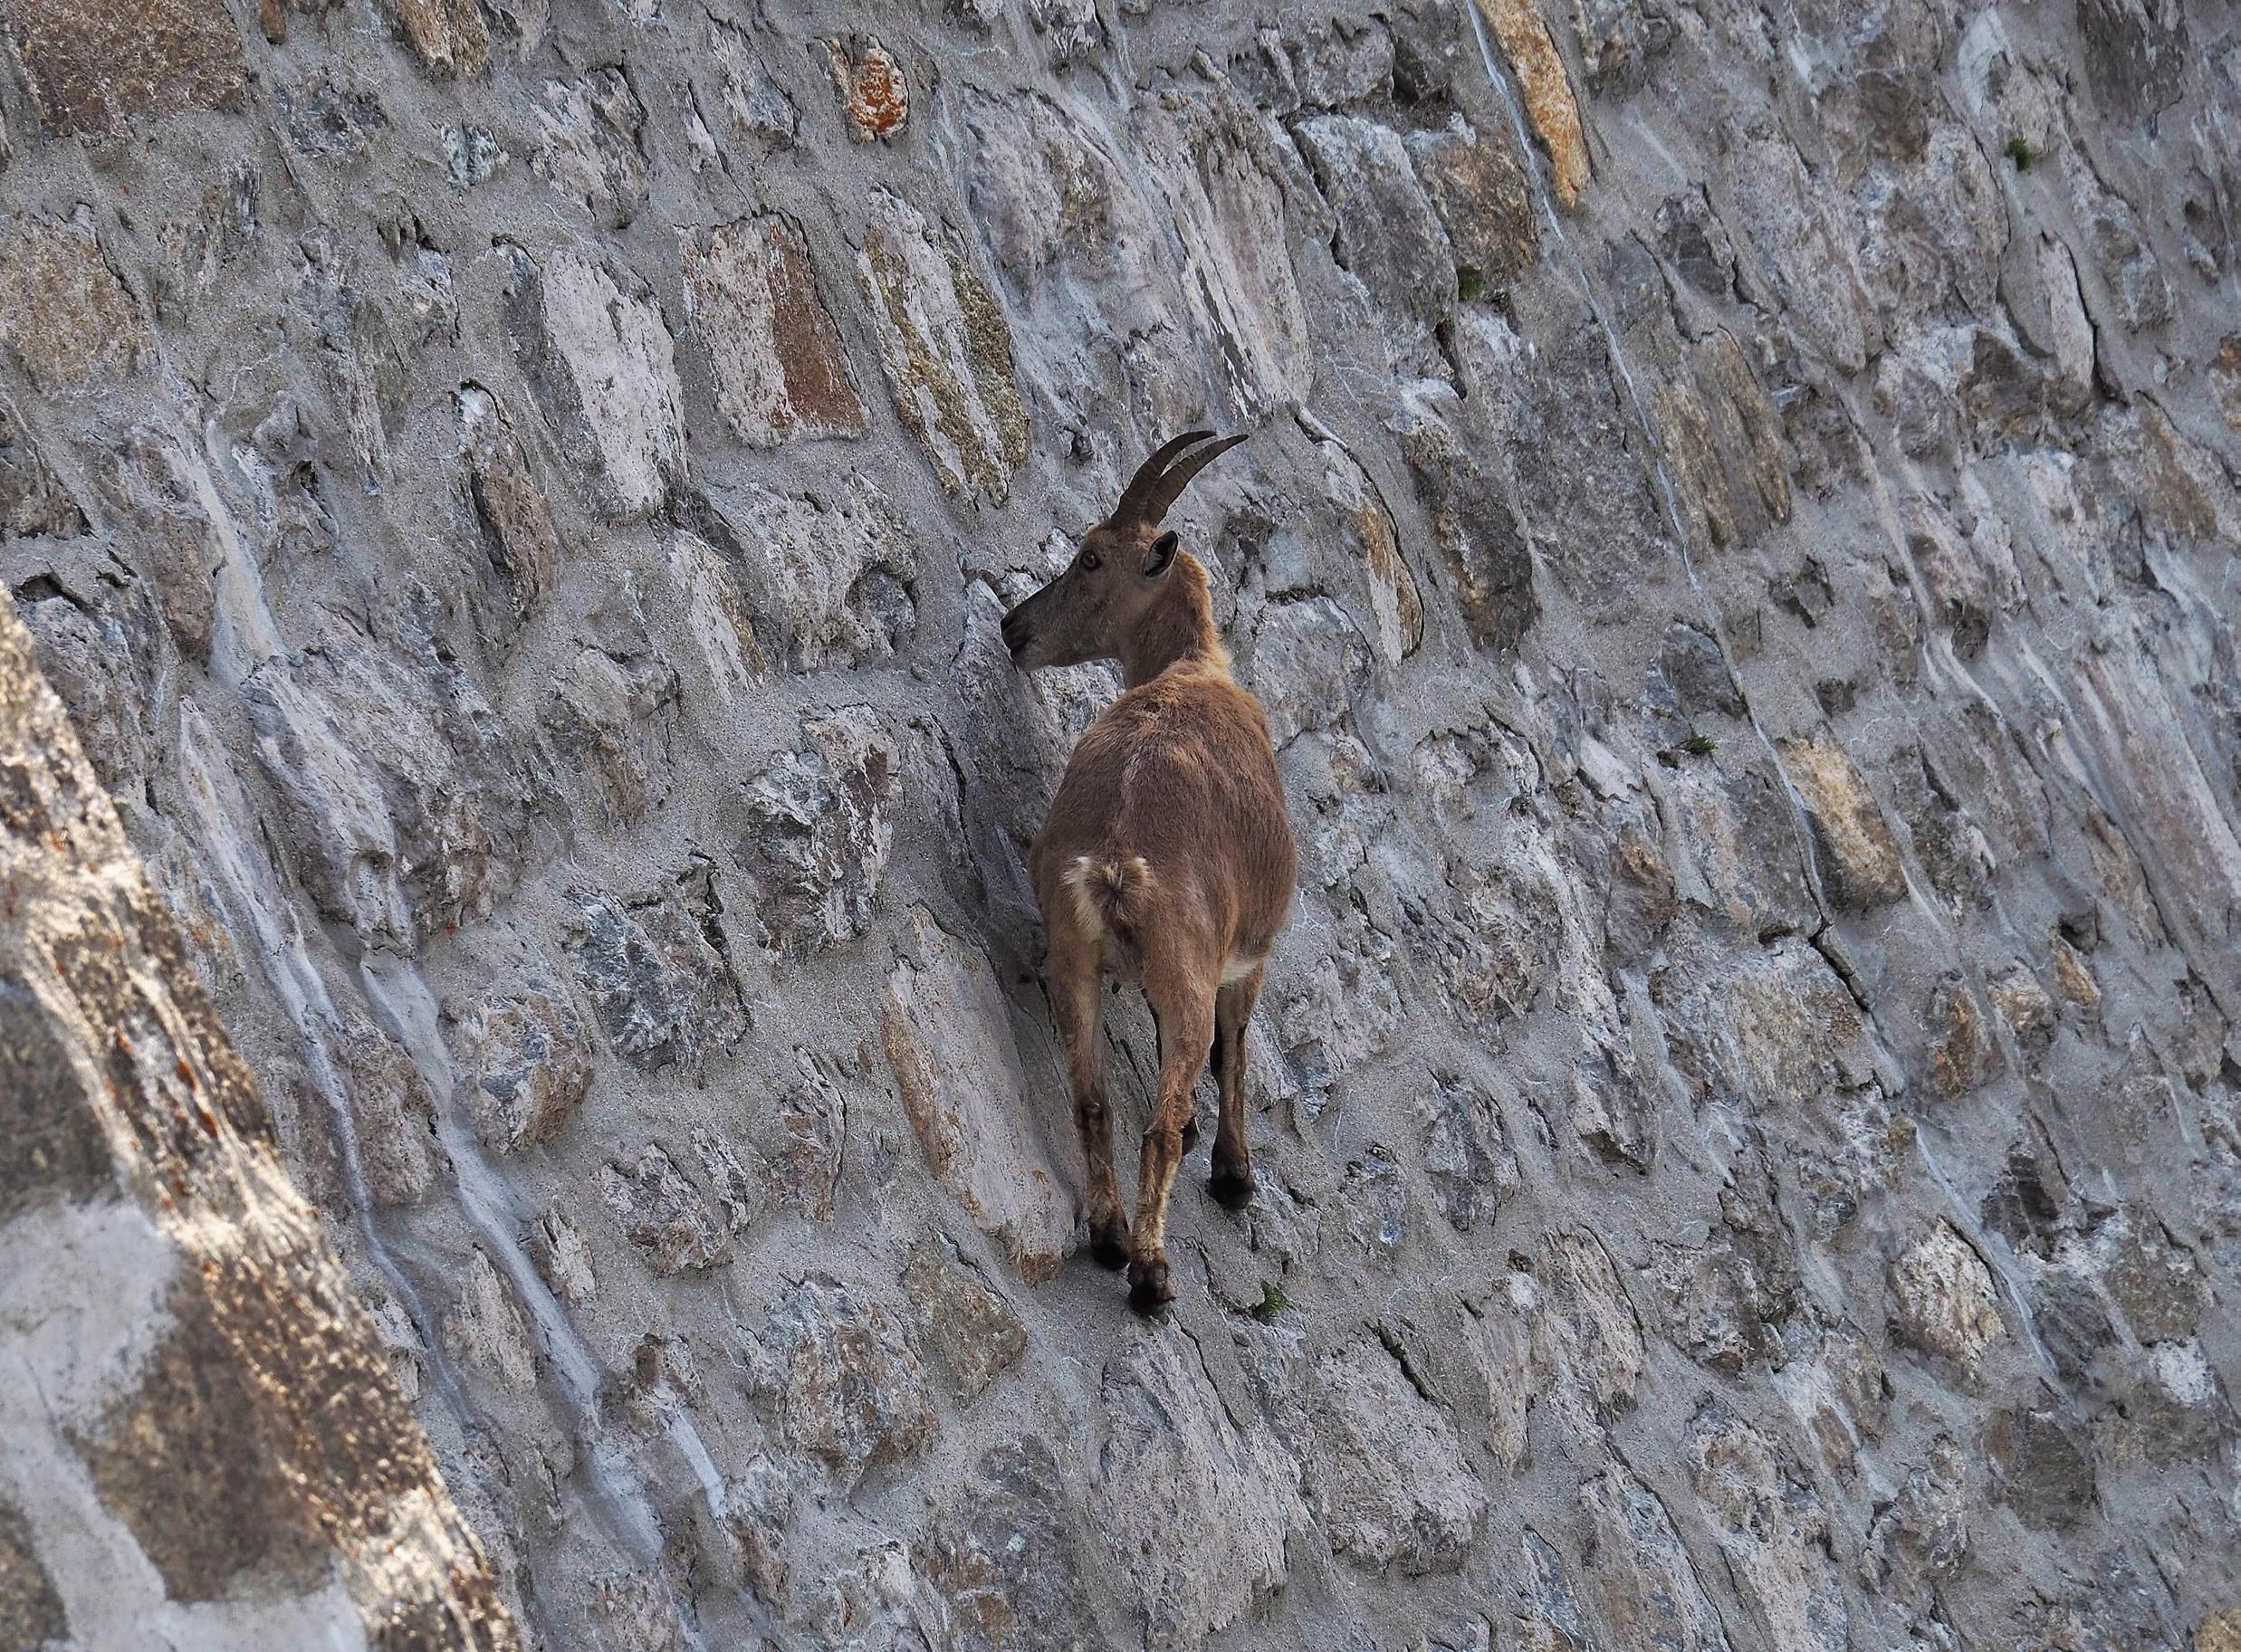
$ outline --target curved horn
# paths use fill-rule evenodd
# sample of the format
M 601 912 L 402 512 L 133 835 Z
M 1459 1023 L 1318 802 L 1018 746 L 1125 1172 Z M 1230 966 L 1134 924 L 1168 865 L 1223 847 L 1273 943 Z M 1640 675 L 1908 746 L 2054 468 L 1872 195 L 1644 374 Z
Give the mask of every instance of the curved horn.
M 1150 487 L 1142 506 L 1144 520 L 1154 524 L 1161 522 L 1166 512 L 1194 476 L 1215 458 L 1246 439 L 1249 433 L 1240 433 L 1210 444 L 1174 463 Z
M 1115 525 L 1124 525 L 1137 520 L 1146 501 L 1159 482 L 1165 467 L 1183 451 L 1197 443 L 1211 439 L 1214 433 L 1209 430 L 1196 430 L 1184 433 L 1163 444 L 1141 463 L 1107 520 Z M 1149 519 L 1155 522 L 1159 519 L 1155 514 Z

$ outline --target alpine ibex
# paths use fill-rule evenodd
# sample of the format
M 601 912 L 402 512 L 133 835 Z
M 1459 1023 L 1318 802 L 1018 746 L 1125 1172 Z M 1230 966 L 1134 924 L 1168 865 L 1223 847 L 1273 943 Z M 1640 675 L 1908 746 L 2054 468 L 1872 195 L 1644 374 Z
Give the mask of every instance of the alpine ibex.
M 1126 689 L 1078 741 L 1030 856 L 1030 872 L 1048 935 L 1051 998 L 1065 1045 L 1086 1161 L 1092 1254 L 1106 1267 L 1129 1266 L 1131 1306 L 1149 1314 L 1173 1299 L 1164 1241 L 1168 1198 L 1187 1138 L 1198 1072 L 1210 1058 L 1221 1090 L 1210 1190 L 1228 1208 L 1242 1208 L 1254 1192 L 1244 1108 L 1244 1035 L 1294 891 L 1296 851 L 1264 710 L 1231 676 L 1230 656 L 1214 625 L 1205 568 L 1160 522 L 1196 472 L 1242 438 L 1195 430 L 1162 445 L 1137 471 L 1108 519 L 1087 530 L 1068 568 L 1003 617 L 1002 636 L 1021 670 L 1111 658 L 1122 665 Z M 1133 1240 L 1116 1186 L 1098 1044 L 1103 973 L 1140 982 L 1158 1027 L 1160 1069 L 1156 1102 L 1143 1144 Z

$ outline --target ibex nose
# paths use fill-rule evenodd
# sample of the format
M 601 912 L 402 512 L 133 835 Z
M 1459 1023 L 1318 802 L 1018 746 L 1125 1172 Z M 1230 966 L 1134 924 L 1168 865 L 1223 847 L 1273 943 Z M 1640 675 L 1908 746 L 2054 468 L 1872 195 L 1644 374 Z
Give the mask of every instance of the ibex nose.
M 1026 640 L 1026 626 L 1020 610 L 1016 608 L 1005 614 L 1001 623 L 1001 633 L 1008 650 L 1016 657 Z

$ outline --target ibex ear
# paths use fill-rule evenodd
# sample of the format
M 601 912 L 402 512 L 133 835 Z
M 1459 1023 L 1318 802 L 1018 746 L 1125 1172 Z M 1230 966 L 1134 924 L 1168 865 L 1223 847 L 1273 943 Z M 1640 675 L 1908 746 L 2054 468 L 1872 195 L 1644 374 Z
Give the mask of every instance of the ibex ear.
M 1173 565 L 1179 547 L 1179 534 L 1173 530 L 1168 530 L 1161 533 L 1153 543 L 1144 571 L 1145 578 L 1157 578 L 1164 575 Z

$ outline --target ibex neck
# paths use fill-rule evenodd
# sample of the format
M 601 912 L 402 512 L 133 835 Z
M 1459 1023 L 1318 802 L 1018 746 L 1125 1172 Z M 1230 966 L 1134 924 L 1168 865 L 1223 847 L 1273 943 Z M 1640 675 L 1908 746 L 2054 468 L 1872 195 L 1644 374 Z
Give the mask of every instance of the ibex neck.
M 1206 576 L 1202 565 L 1188 552 L 1182 552 L 1154 606 L 1148 610 L 1121 657 L 1125 686 L 1131 689 L 1148 682 L 1179 662 L 1192 662 L 1227 673 L 1231 660 L 1213 621 Z

